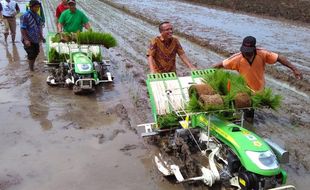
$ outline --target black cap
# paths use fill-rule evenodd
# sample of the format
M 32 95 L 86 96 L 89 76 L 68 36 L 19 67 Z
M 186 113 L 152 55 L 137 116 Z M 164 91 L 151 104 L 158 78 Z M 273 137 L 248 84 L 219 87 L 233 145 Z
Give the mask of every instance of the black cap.
M 250 53 L 255 51 L 256 49 L 256 38 L 252 36 L 248 36 L 244 38 L 243 41 L 242 45 L 240 49 L 241 52 L 244 53 Z
M 40 5 L 41 3 L 37 0 L 30 0 L 29 5 L 29 7 L 32 7 L 36 5 Z

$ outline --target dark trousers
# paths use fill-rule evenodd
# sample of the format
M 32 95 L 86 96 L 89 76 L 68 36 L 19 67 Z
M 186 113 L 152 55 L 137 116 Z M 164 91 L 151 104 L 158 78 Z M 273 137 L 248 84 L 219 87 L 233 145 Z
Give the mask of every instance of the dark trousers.
M 253 124 L 254 122 L 254 115 L 255 113 L 253 108 L 249 109 L 246 109 L 244 112 L 244 119 L 249 123 Z
M 27 54 L 28 61 L 29 60 L 35 60 L 39 53 L 40 52 L 39 47 L 39 43 L 34 43 L 32 41 L 30 46 L 26 46 L 24 43 L 24 48 Z

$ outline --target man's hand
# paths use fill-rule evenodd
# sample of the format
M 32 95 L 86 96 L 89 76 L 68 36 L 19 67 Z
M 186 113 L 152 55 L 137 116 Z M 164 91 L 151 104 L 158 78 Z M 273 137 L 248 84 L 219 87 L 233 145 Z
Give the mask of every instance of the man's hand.
M 191 70 L 197 70 L 197 67 L 192 64 L 190 67 Z
M 31 42 L 28 40 L 24 40 L 25 47 L 26 46 L 28 47 L 31 46 Z
M 296 69 L 294 69 L 293 72 L 295 76 L 295 78 L 299 80 L 303 79 L 302 73 L 298 70 Z

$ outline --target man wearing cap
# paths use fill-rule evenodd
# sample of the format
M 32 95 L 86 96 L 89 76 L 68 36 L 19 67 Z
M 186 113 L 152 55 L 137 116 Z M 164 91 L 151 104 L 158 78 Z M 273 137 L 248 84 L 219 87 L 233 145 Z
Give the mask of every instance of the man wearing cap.
M 38 11 L 39 12 L 37 12 L 41 19 L 41 23 L 43 28 L 45 27 L 45 15 L 43 10 L 42 1 L 41 0 L 37 0 L 40 2 L 40 7 Z M 26 6 L 26 10 L 27 12 L 30 8 L 29 2 Z
M 90 26 L 89 21 L 85 14 L 83 12 L 76 8 L 76 4 L 75 0 L 68 0 L 69 9 L 65 10 L 60 16 L 59 20 L 58 21 L 58 26 L 57 28 L 58 32 L 81 32 L 83 29 L 84 26 L 86 29 L 90 29 Z
M 242 45 L 240 49 L 241 52 L 233 55 L 227 59 L 213 66 L 215 68 L 223 68 L 237 71 L 244 77 L 246 82 L 250 89 L 251 89 L 255 92 L 260 91 L 264 89 L 265 83 L 264 73 L 266 64 L 274 64 L 279 61 L 283 65 L 291 69 L 298 80 L 302 79 L 302 75 L 300 71 L 289 62 L 286 57 L 260 48 L 256 48 L 256 38 L 252 36 L 248 36 L 243 39 Z
M 5 29 L 4 34 L 5 39 L 5 43 L 7 43 L 7 38 L 9 34 L 9 29 L 11 33 L 12 43 L 15 44 L 16 28 L 16 17 L 15 17 L 20 11 L 20 9 L 18 5 L 15 1 L 11 0 L 2 0 L 0 4 L 0 22 L 4 22 Z
M 31 0 L 29 3 L 30 10 L 29 10 L 21 16 L 20 21 L 20 25 L 22 37 L 22 43 L 24 44 L 24 48 L 27 53 L 27 55 L 29 66 L 30 71 L 34 71 L 34 64 L 37 57 L 39 53 L 39 44 L 41 41 L 45 42 L 45 39 L 43 38 L 42 27 L 41 19 L 39 15 L 37 13 L 40 8 L 40 2 L 37 0 Z
M 157 73 L 176 72 L 176 55 L 178 54 L 184 64 L 190 68 L 195 69 L 194 65 L 190 62 L 185 53 L 178 39 L 173 36 L 173 28 L 171 23 L 166 21 L 161 23 L 159 27 L 160 36 L 158 36 L 152 39 L 149 47 L 147 53 L 147 58 L 149 65 L 151 73 Z

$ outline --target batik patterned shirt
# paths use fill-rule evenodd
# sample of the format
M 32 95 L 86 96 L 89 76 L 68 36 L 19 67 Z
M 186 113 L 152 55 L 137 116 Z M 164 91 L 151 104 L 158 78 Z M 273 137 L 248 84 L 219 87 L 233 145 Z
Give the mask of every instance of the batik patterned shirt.
M 184 51 L 178 39 L 174 37 L 170 38 L 172 39 L 165 40 L 159 36 L 151 40 L 151 42 L 147 52 L 147 56 L 152 56 L 154 59 L 154 66 L 155 72 L 160 73 L 172 72 L 176 72 L 176 54 L 180 55 L 184 54 Z

